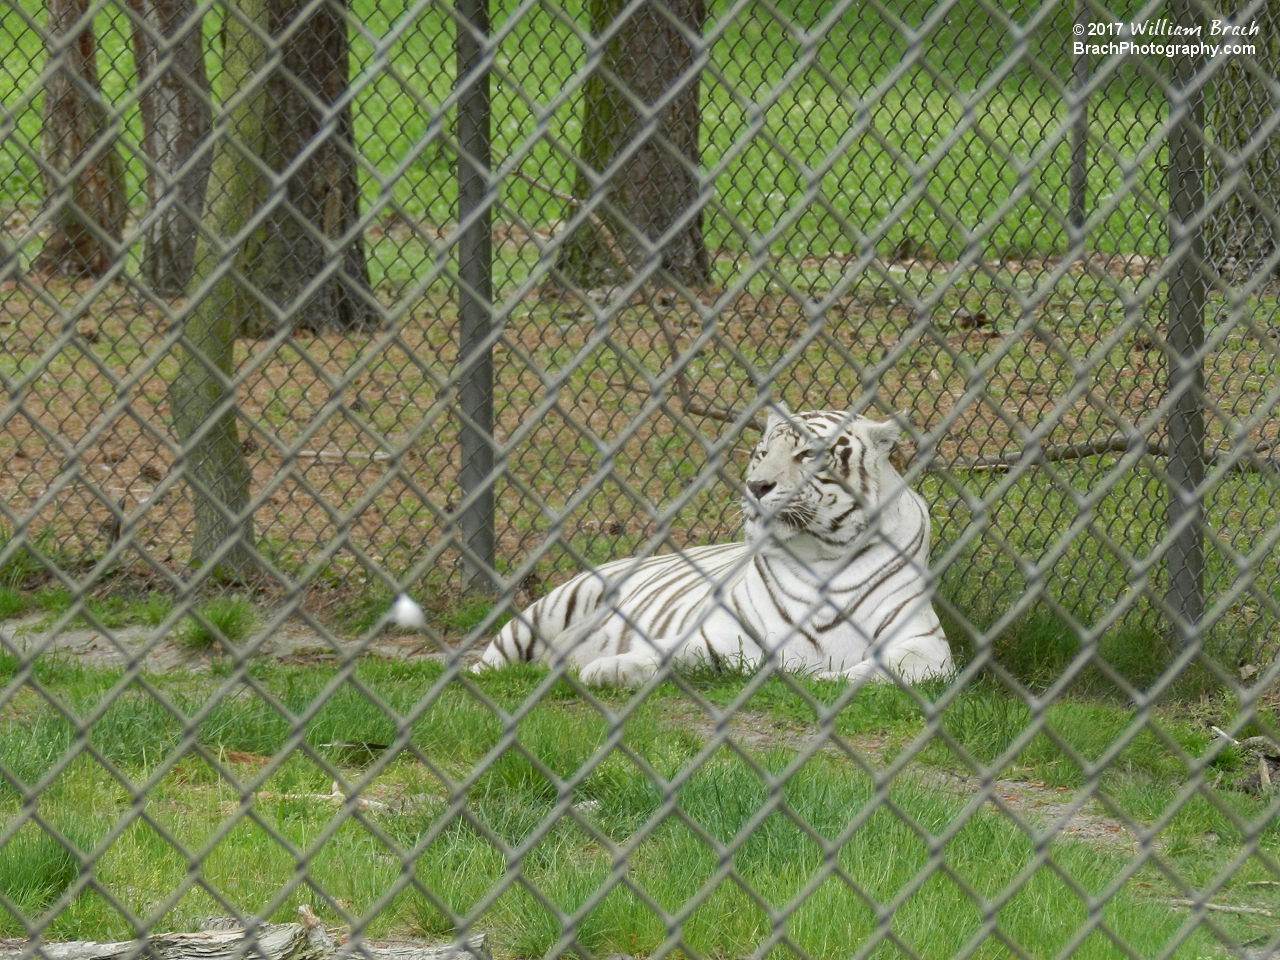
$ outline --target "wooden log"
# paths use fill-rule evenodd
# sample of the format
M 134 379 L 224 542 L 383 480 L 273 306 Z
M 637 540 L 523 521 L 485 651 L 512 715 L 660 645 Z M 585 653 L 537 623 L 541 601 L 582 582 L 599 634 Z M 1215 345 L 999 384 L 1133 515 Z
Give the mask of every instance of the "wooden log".
M 288 960 L 326 960 L 326 952 L 318 938 L 312 938 L 301 923 L 262 925 L 252 937 L 244 929 L 226 930 L 207 930 L 194 933 L 159 934 L 144 941 L 105 943 L 78 941 L 42 944 L 41 953 L 49 960 L 160 960 Z M 24 954 L 28 945 L 10 941 L 0 944 L 0 960 L 16 959 Z
M 349 957 L 355 960 L 366 957 L 376 960 L 491 960 L 483 934 L 468 939 L 460 949 L 455 943 L 442 946 L 429 946 L 412 942 L 364 942 L 357 946 L 349 944 L 337 948 L 339 958 Z
M 428 945 L 402 941 L 381 946 L 367 942 L 335 946 L 321 927 L 309 928 L 302 923 L 262 924 L 252 937 L 242 928 L 226 929 L 206 929 L 198 932 L 161 934 L 142 940 L 113 943 L 78 941 L 42 944 L 39 951 L 48 960 L 337 960 L 348 957 L 375 960 L 489 960 L 484 935 L 473 936 L 462 944 Z M 25 941 L 0 941 L 0 960 L 15 960 L 30 953 L 31 945 Z M 205 926 L 221 926 L 219 920 Z

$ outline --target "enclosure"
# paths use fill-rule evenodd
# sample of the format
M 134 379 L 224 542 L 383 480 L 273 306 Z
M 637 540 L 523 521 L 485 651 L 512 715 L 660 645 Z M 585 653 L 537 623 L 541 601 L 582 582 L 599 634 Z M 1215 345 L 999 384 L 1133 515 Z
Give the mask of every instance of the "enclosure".
M 956 0 L 3 0 L 0 132 L 0 511 L 0 950 L 52 958 L 56 941 L 116 942 L 111 956 L 169 955 L 215 917 L 229 957 L 344 956 L 443 946 L 433 957 L 1270 957 L 1280 946 L 1279 730 L 1279 423 L 1280 7 L 1273 3 Z M 816 409 L 897 421 L 905 432 L 892 464 L 927 503 L 933 539 L 920 575 L 952 646 L 953 672 L 863 684 L 765 664 L 664 662 L 638 689 L 589 687 L 568 658 L 469 672 L 495 631 L 583 570 L 743 539 L 750 457 L 768 421 Z M 400 592 L 426 609 L 422 631 L 399 628 L 387 613 Z M 624 604 L 625 584 L 610 573 L 604 606 Z M 780 512 L 746 556 L 785 531 Z

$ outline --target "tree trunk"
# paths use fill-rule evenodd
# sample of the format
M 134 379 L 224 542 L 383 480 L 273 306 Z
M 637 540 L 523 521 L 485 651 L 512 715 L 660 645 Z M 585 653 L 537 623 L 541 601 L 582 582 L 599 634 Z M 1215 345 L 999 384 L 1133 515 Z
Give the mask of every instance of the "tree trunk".
M 1230 283 L 1242 283 L 1249 279 L 1280 243 L 1280 132 L 1263 137 L 1245 160 L 1239 185 L 1210 214 L 1205 225 L 1206 259 Z M 1257 34 L 1228 40 L 1256 45 L 1255 70 L 1250 69 L 1243 58 L 1229 57 L 1218 72 L 1211 101 L 1208 124 L 1211 137 L 1228 155 L 1237 156 L 1249 148 L 1257 131 L 1280 107 L 1280 100 L 1273 97 L 1258 72 L 1270 77 L 1280 76 L 1280 1 L 1270 0 L 1256 13 Z M 1209 167 L 1210 199 L 1229 173 L 1216 159 Z M 1237 0 L 1222 7 L 1226 15 L 1245 5 Z
M 54 211 L 52 228 L 33 269 L 74 276 L 104 274 L 118 254 L 127 208 L 124 185 L 124 169 L 101 95 L 96 66 L 96 43 L 91 19 L 86 19 L 88 0 L 47 0 L 47 42 L 50 61 L 57 65 L 44 84 L 42 150 L 46 166 L 43 172 L 46 205 Z
M 580 160 L 599 174 L 632 144 L 640 144 L 606 185 L 607 202 L 599 214 L 611 237 L 597 225 L 584 223 L 566 241 L 557 266 L 564 278 L 587 289 L 618 280 L 628 271 L 645 269 L 652 259 L 639 238 L 657 242 L 683 218 L 689 219 L 664 241 L 657 255 L 663 268 L 684 284 L 701 285 L 709 280 L 709 259 L 703 238 L 700 211 L 689 215 L 698 206 L 699 124 L 699 78 L 694 69 L 695 50 L 656 6 L 660 3 L 692 32 L 700 35 L 705 19 L 704 0 L 649 0 L 635 10 L 628 23 L 606 49 L 603 70 L 590 75 L 585 86 Z M 621 0 L 591 0 L 592 31 L 598 36 L 625 8 Z M 631 100 L 653 105 L 674 89 L 678 91 L 651 123 L 643 122 Z M 574 196 L 585 201 L 591 192 L 590 181 L 580 172 Z
M 264 84 L 267 104 L 264 160 L 278 172 L 304 157 L 283 186 L 286 203 L 275 206 L 248 255 L 250 273 L 258 287 L 296 329 L 353 331 L 376 324 L 379 316 L 370 304 L 367 267 L 360 233 L 347 237 L 359 219 L 359 191 L 350 105 L 345 105 L 327 122 L 313 103 L 332 105 L 346 93 L 349 69 L 349 45 L 343 0 L 328 0 L 311 12 L 300 27 L 294 22 L 308 5 L 306 0 L 268 0 L 269 28 L 273 37 L 292 30 L 282 48 L 282 67 L 272 72 Z M 258 327 L 245 327 L 245 335 L 271 335 L 276 324 L 263 315 Z M 307 289 L 335 259 L 339 268 L 315 289 Z
M 257 301 L 228 270 L 213 278 L 229 259 L 243 265 L 243 250 L 230 242 L 244 229 L 247 216 L 263 204 L 269 185 L 250 156 L 262 156 L 266 96 L 260 91 L 240 99 L 231 112 L 218 119 L 210 182 L 202 217 L 206 232 L 218 240 L 215 244 L 202 234 L 198 239 L 177 375 L 170 388 L 170 405 L 175 428 L 185 448 L 181 460 L 190 481 L 196 524 L 192 565 L 210 563 L 225 544 L 231 546 L 215 562 L 229 575 L 242 575 L 254 569 L 252 517 L 234 519 L 248 504 L 250 474 L 239 443 L 233 396 L 228 380 L 234 373 L 233 350 L 238 332 L 258 311 Z M 259 38 L 268 26 L 266 0 L 228 0 L 229 9 L 223 27 L 222 103 L 231 103 L 257 77 L 266 61 L 266 50 Z
M 211 128 L 209 89 L 202 51 L 200 18 L 195 18 L 195 0 L 128 0 L 135 17 L 133 37 L 143 131 L 143 149 L 147 159 L 146 187 L 149 217 L 154 218 L 146 232 L 141 272 L 154 291 L 164 296 L 178 296 L 185 293 L 194 266 L 197 230 L 210 169 L 210 154 L 205 143 Z

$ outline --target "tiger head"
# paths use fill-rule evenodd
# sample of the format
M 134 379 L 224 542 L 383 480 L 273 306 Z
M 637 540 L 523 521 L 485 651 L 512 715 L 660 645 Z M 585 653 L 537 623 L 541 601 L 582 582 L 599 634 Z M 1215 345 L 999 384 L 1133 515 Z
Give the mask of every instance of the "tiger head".
M 745 508 L 749 538 L 756 539 L 767 529 L 775 540 L 787 540 L 805 532 L 832 546 L 847 544 L 865 529 L 879 502 L 900 487 L 900 478 L 889 462 L 889 455 L 902 433 L 895 421 L 882 422 L 834 411 L 810 411 L 782 416 L 771 412 L 763 436 L 751 457 L 746 480 Z

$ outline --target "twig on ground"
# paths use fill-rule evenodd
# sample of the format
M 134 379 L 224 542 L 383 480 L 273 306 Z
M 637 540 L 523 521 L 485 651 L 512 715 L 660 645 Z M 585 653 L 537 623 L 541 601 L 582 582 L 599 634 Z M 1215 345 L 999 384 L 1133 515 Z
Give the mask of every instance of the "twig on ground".
M 373 452 L 351 451 L 303 450 L 297 452 L 296 456 L 328 460 L 362 460 L 366 459 L 378 461 L 390 460 L 392 455 L 381 451 Z
M 1126 437 L 1117 435 L 1092 441 L 1043 447 L 1036 450 L 1031 448 L 995 457 L 960 458 L 941 464 L 929 464 L 930 473 L 944 469 L 963 469 L 1004 472 L 1026 459 L 1043 462 L 1061 462 L 1118 452 L 1126 452 L 1132 448 L 1132 441 Z M 1161 455 L 1158 441 L 1147 441 L 1147 452 L 1153 455 Z
M 602 234 L 602 238 L 618 266 L 622 267 L 630 278 L 632 274 L 630 266 L 620 249 L 611 230 L 600 216 L 589 211 L 586 215 L 589 223 Z M 518 168 L 514 171 L 517 176 L 537 189 L 575 208 L 580 208 L 583 204 L 582 200 L 559 191 Z
M 349 799 L 341 790 L 338 782 L 334 780 L 331 793 L 327 794 L 303 793 L 276 793 L 269 791 L 260 791 L 254 794 L 255 800 L 311 800 L 344 803 Z M 360 810 L 386 811 L 392 809 L 389 804 L 359 796 L 357 802 Z
M 1211 725 L 1210 729 L 1216 736 L 1227 740 L 1234 745 L 1239 745 L 1240 741 L 1234 738 L 1223 730 L 1215 725 Z
M 685 413 L 717 420 L 723 422 L 734 423 L 742 416 L 741 412 L 734 409 L 724 409 L 707 402 L 691 387 L 685 367 L 680 367 L 674 375 L 674 389 L 680 404 Z M 678 333 L 674 332 L 668 323 L 666 313 L 660 309 L 656 311 L 659 326 L 667 343 L 670 356 L 670 361 L 673 366 L 679 363 Z M 757 416 L 750 419 L 745 425 L 763 433 L 766 424 Z
M 1134 442 L 1126 436 L 1116 435 L 1086 442 L 1047 446 L 1034 450 L 1030 448 L 999 456 L 957 457 L 952 459 L 936 458 L 925 467 L 925 471 L 932 473 L 954 470 L 965 470 L 1006 472 L 1025 460 L 1029 460 L 1031 464 L 1068 461 L 1113 453 L 1122 453 L 1131 450 Z M 686 402 L 682 399 L 682 404 L 687 412 L 730 423 L 737 422 L 742 415 L 740 410 L 713 407 L 693 398 Z M 1170 453 L 1161 441 L 1146 440 L 1146 454 L 1156 457 L 1167 457 Z M 1280 441 L 1262 441 L 1254 445 L 1253 453 L 1264 453 L 1275 448 Z M 1259 466 L 1247 461 L 1234 463 L 1233 468 L 1244 472 L 1260 472 Z M 1206 464 L 1215 465 L 1226 461 L 1226 453 L 1207 454 L 1204 459 Z M 757 416 L 745 423 L 746 427 L 762 432 L 765 425 Z M 905 464 L 909 468 L 921 455 L 917 455 Z
M 705 403 L 699 399 L 691 399 L 687 402 L 682 401 L 685 410 L 690 413 L 724 422 L 732 423 L 737 422 L 741 415 L 739 411 L 715 407 Z M 765 423 L 757 416 L 746 422 L 745 426 L 760 432 L 764 431 Z
M 1185 908 L 1201 907 L 1207 911 L 1214 912 L 1264 916 L 1269 918 L 1273 915 L 1271 911 L 1260 908 L 1238 905 L 1205 903 L 1201 904 L 1189 899 L 1171 898 L 1159 898 L 1164 902 L 1174 907 Z
M 1069 444 L 1045 447 L 1030 455 L 1031 461 L 1057 462 L 1128 451 L 1134 446 L 1130 439 L 1120 434 L 1109 437 L 1077 444 Z M 929 466 L 930 473 L 939 469 L 961 469 L 1006 471 L 1028 456 L 1028 451 L 1019 451 L 997 457 L 960 458 L 937 467 Z M 1171 454 L 1165 444 L 1159 441 L 1148 439 L 1146 443 L 1146 453 L 1154 457 L 1167 457 Z M 1203 461 L 1209 465 L 1216 465 L 1227 461 L 1227 452 L 1206 454 Z M 1259 466 L 1245 460 L 1236 462 L 1232 468 L 1244 472 L 1259 472 Z M 1254 445 L 1252 453 L 1265 453 L 1274 448 L 1277 441 L 1262 441 Z

